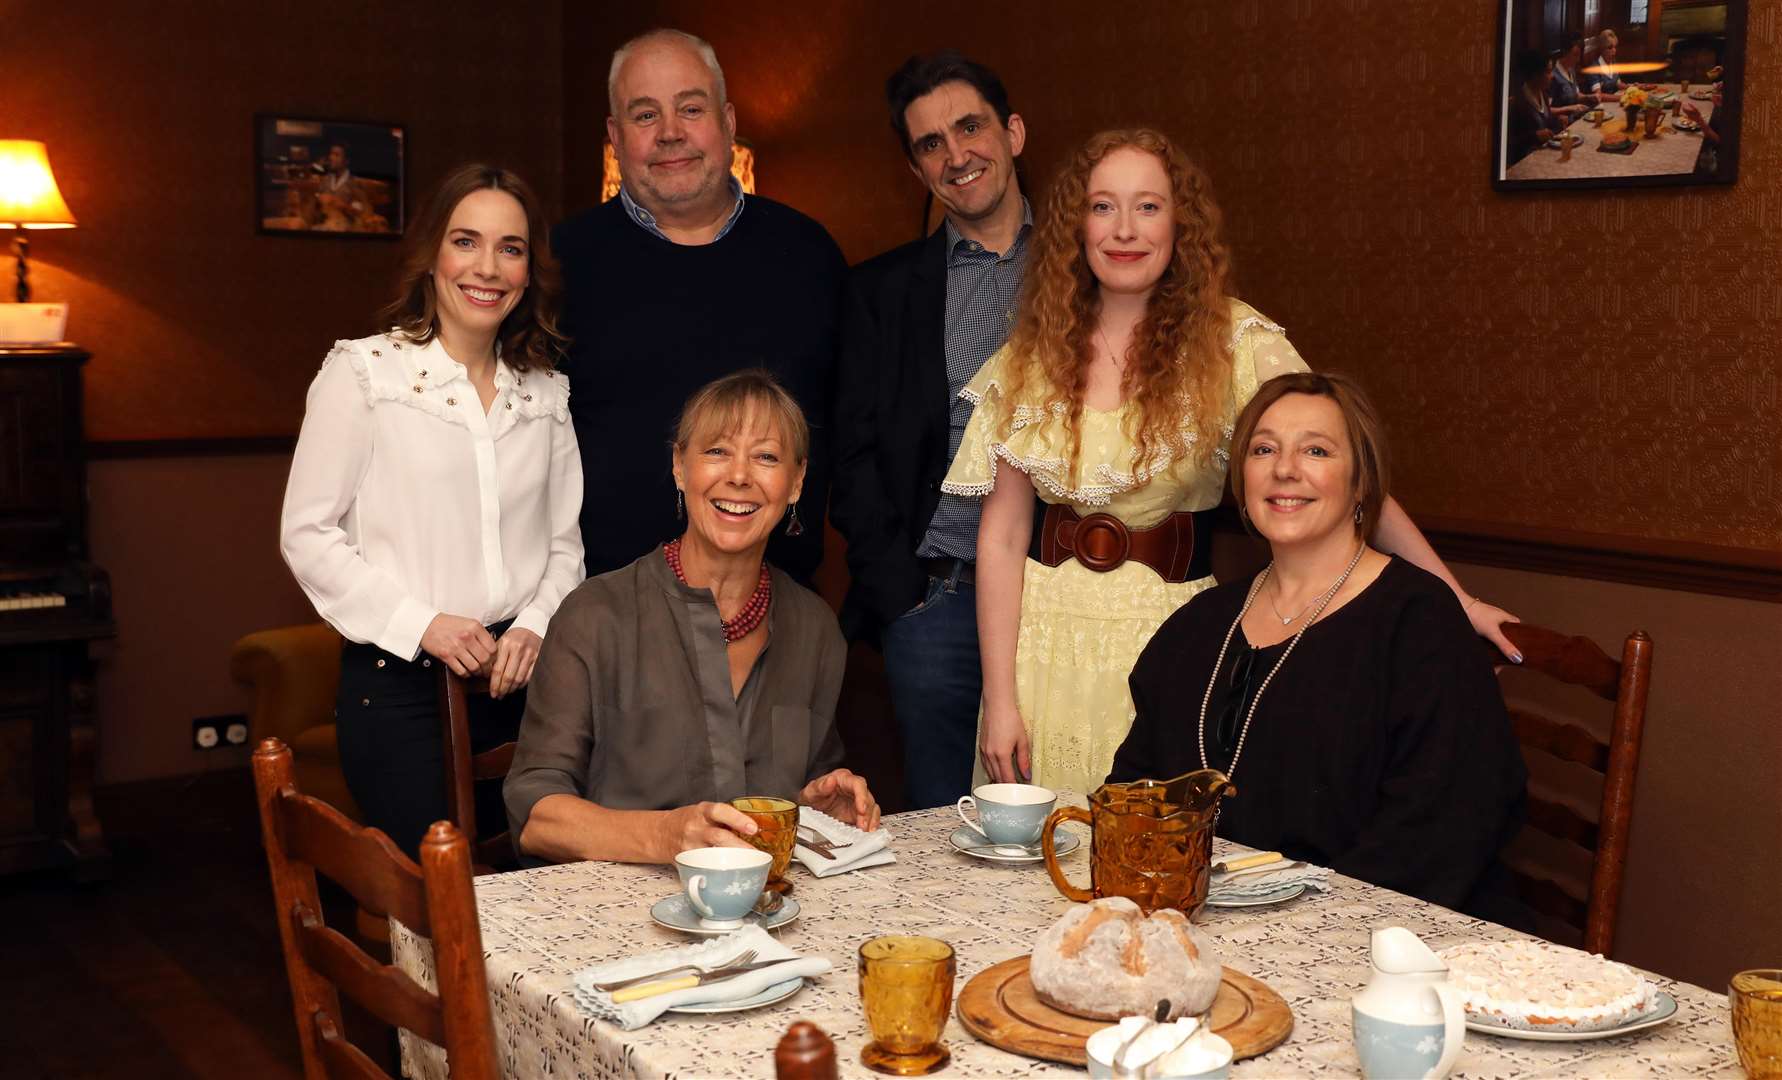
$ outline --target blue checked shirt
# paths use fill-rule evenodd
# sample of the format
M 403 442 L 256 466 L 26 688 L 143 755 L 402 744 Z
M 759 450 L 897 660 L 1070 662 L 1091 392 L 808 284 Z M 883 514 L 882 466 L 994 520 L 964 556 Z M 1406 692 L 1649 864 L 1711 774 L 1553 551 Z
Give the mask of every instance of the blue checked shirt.
M 999 254 L 961 236 L 949 219 L 945 224 L 948 256 L 944 332 L 944 349 L 950 397 L 948 465 L 958 453 L 974 405 L 958 395 L 1006 340 L 1016 314 L 1032 225 L 1031 209 L 1023 199 L 1023 223 L 1008 253 Z M 943 557 L 974 561 L 982 500 L 943 492 L 917 554 L 918 558 Z
M 671 242 L 658 225 L 654 216 L 635 201 L 621 184 L 620 197 L 624 207 L 633 221 L 648 232 L 660 239 Z M 743 210 L 745 197 L 740 182 L 732 175 L 728 179 L 730 189 L 734 196 L 735 202 L 733 209 L 713 239 L 713 243 L 723 239 L 735 224 Z

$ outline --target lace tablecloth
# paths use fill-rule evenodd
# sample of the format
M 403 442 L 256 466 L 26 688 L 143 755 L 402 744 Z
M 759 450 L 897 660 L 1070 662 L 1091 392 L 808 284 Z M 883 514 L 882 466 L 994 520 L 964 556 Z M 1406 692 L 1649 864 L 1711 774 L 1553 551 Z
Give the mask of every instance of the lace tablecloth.
M 1032 939 L 1068 908 L 1040 864 L 999 865 L 957 854 L 946 840 L 959 821 L 950 808 L 888 817 L 898 863 L 823 879 L 792 869 L 803 914 L 776 934 L 793 949 L 828 956 L 835 968 L 780 1004 L 728 1015 L 668 1016 L 630 1033 L 583 1016 L 569 995 L 572 973 L 588 964 L 693 940 L 651 923 L 648 906 L 678 889 L 673 868 L 581 863 L 483 877 L 476 884 L 499 1052 L 509 1078 L 731 1077 L 772 1076 L 772 1050 L 791 1021 L 812 1020 L 835 1040 L 842 1076 L 874 1076 L 858 1060 L 869 1037 L 857 993 L 856 949 L 864 939 L 887 932 L 927 935 L 950 942 L 958 955 L 958 989 L 987 966 L 1031 951 Z M 1514 940 L 1516 932 L 1338 875 L 1331 890 L 1264 909 L 1207 909 L 1201 920 L 1229 966 L 1263 980 L 1291 1005 L 1296 1025 L 1284 1045 L 1234 1067 L 1233 1076 L 1359 1075 L 1351 1040 L 1350 997 L 1367 981 L 1369 934 L 1377 926 L 1404 925 L 1437 949 L 1467 940 Z M 1634 1035 L 1596 1041 L 1557 1043 L 1518 1041 L 1469 1032 L 1455 1077 L 1739 1077 L 1724 995 L 1654 976 L 1681 1006 L 1673 1021 Z M 953 1059 L 942 1075 L 980 1077 L 1083 1076 L 1081 1069 L 1013 1055 L 976 1040 L 953 1017 L 945 1033 Z M 404 1072 L 418 1080 L 446 1080 L 442 1051 L 403 1032 Z M 431 987 L 431 948 L 399 926 L 392 926 L 396 962 Z M 1087 844 L 1063 860 L 1073 880 L 1087 880 Z

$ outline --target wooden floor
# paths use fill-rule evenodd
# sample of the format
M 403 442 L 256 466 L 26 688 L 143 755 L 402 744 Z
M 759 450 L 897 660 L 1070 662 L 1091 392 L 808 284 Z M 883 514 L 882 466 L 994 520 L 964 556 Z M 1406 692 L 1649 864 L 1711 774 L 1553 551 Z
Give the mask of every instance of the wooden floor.
M 302 1072 L 249 774 L 235 770 L 175 781 L 118 786 L 97 792 L 99 812 L 115 855 L 111 880 L 83 886 L 49 872 L 0 881 L 0 1078 L 297 1078 Z

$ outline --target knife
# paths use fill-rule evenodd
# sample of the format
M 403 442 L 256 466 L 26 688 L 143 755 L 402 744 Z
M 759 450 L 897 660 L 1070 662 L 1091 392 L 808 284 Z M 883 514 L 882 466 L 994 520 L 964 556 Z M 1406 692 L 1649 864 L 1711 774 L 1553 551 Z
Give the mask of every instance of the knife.
M 1283 861 L 1284 857 L 1279 851 L 1268 851 L 1266 852 L 1254 852 L 1243 856 L 1225 859 L 1214 863 L 1211 867 L 1211 871 L 1228 873 L 1234 871 L 1275 862 Z
M 716 969 L 712 971 L 621 989 L 610 995 L 615 1005 L 707 984 L 795 960 L 797 957 L 784 956 L 779 958 L 760 960 L 745 964 Z

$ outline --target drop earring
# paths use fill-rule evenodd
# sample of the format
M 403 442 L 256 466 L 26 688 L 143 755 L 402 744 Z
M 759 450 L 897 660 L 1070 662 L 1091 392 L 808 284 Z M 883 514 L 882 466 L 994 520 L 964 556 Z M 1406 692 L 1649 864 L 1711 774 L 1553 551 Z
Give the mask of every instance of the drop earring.
M 677 521 L 684 520 L 686 517 L 683 492 L 677 486 L 676 499 L 676 509 Z
M 804 529 L 798 517 L 797 503 L 793 502 L 791 506 L 785 534 L 790 537 L 796 537 L 803 534 Z
M 1358 526 L 1362 524 L 1364 516 L 1361 504 L 1357 503 L 1355 507 L 1353 517 L 1354 523 Z

